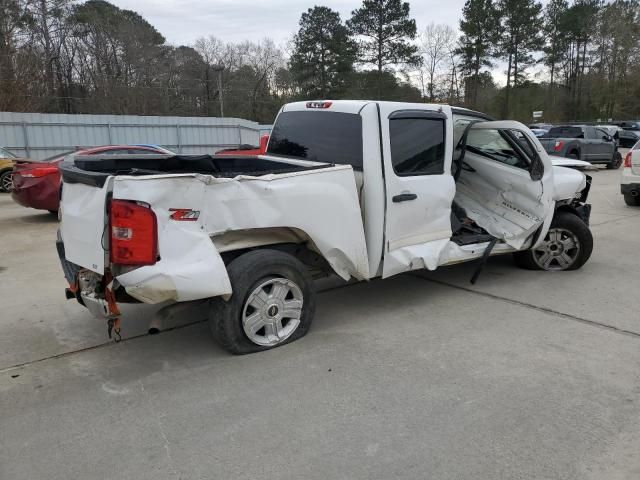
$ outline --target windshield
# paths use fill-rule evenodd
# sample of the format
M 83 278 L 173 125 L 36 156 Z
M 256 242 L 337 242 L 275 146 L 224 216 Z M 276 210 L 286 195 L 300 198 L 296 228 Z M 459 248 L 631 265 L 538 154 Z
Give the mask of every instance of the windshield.
M 552 138 L 583 138 L 583 133 L 582 128 L 578 127 L 572 127 L 569 126 L 565 127 L 555 127 L 549 130 L 545 136 Z
M 15 155 L 8 151 L 3 148 L 0 148 L 0 158 L 17 158 Z
M 361 116 L 356 114 L 320 111 L 295 111 L 280 113 L 271 134 L 267 150 L 268 155 L 305 159 L 317 162 L 352 165 L 354 169 L 361 170 L 363 162 L 362 129 Z

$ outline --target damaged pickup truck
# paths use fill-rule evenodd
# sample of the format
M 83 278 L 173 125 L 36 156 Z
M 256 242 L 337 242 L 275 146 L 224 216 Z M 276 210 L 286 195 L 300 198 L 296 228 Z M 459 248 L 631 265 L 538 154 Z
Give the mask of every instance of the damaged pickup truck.
M 316 303 L 313 278 L 334 273 L 347 280 L 364 280 L 469 261 L 484 262 L 489 255 L 512 254 L 520 267 L 539 270 L 571 270 L 580 268 L 591 256 L 593 241 L 588 225 L 590 207 L 586 202 L 591 179 L 579 171 L 553 166 L 543 147 L 527 127 L 514 121 L 492 121 L 478 112 L 438 105 L 359 101 L 318 101 L 286 104 L 278 114 L 265 155 L 257 157 L 227 156 L 118 156 L 70 157 L 61 168 L 63 181 L 58 249 L 68 283 L 67 295 L 119 328 L 119 303 L 136 302 L 148 303 L 208 301 L 212 335 L 231 353 L 241 354 L 273 348 L 300 338 L 310 329 Z

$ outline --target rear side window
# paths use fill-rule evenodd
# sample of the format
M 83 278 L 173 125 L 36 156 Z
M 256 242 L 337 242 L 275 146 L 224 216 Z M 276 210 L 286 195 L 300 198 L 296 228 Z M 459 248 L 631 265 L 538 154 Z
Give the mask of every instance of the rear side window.
M 444 173 L 445 145 L 445 119 L 425 118 L 399 118 L 389 120 L 392 164 L 395 172 L 398 176 L 435 175 Z
M 315 111 L 282 112 L 278 117 L 270 137 L 267 154 L 284 157 L 304 159 L 319 162 L 352 165 L 355 170 L 362 170 L 363 160 L 362 131 L 362 123 L 360 115 L 336 112 Z
M 553 138 L 583 138 L 583 130 L 579 127 L 571 127 L 555 127 L 550 129 L 546 136 Z

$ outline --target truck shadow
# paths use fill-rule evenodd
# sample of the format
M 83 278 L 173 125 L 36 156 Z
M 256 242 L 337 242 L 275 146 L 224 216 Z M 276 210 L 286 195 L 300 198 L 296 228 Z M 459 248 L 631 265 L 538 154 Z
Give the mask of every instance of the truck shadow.
M 5 218 L 2 223 L 7 223 L 7 225 L 13 225 L 21 223 L 30 224 L 54 224 L 58 223 L 57 215 L 49 212 L 43 211 L 39 213 L 30 214 L 26 215 L 18 215 L 10 217 Z

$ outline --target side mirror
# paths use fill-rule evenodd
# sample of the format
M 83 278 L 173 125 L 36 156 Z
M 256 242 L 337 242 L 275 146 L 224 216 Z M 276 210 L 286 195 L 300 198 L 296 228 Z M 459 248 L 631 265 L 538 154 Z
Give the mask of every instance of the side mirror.
M 605 141 L 610 142 L 612 141 L 612 137 L 609 135 L 605 135 L 601 138 Z

